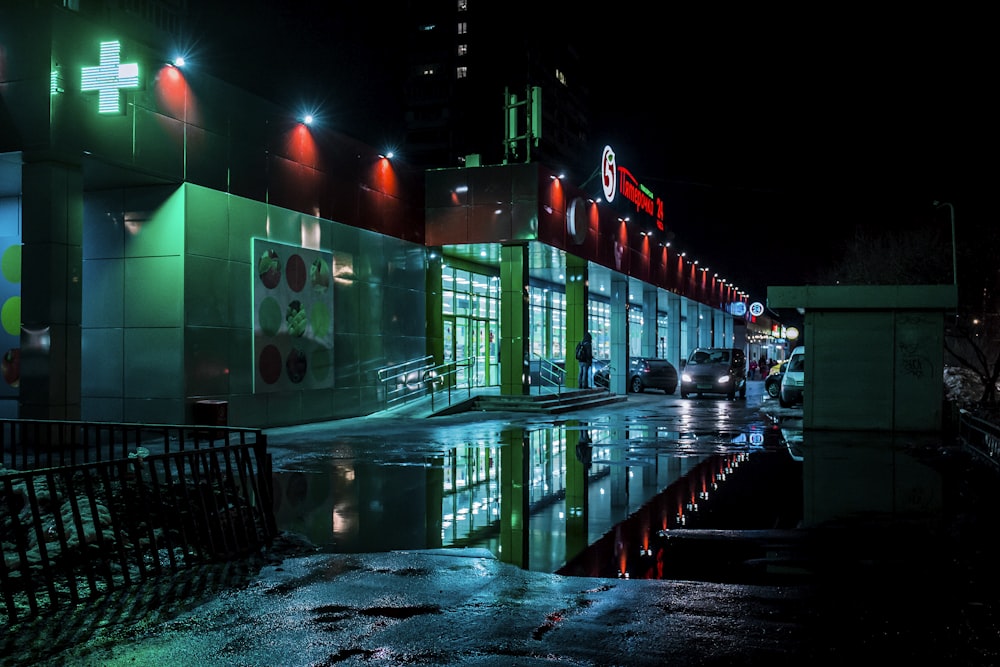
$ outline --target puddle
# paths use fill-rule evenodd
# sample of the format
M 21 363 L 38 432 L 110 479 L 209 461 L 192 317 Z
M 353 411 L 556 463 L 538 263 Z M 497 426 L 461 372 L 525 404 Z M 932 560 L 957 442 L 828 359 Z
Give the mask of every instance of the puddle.
M 305 470 L 275 473 L 275 509 L 279 529 L 302 534 L 326 552 L 351 553 L 465 547 L 487 549 L 501 560 L 530 570 L 587 576 L 712 579 L 746 576 L 746 563 L 763 563 L 772 570 L 776 562 L 794 560 L 799 528 L 862 517 L 934 519 L 942 509 L 943 483 L 938 472 L 911 455 L 915 442 L 882 433 L 801 433 L 801 419 L 705 433 L 675 430 L 661 423 L 580 421 L 505 428 L 455 440 L 428 442 L 418 448 L 395 442 L 372 446 L 373 438 L 338 439 L 309 459 Z
M 353 459 L 339 446 L 336 459 L 312 461 L 314 470 L 275 473 L 275 510 L 279 529 L 301 533 L 326 552 L 349 553 L 456 547 L 487 548 L 500 559 L 531 570 L 555 572 L 618 526 L 654 503 L 666 503 L 684 525 L 733 529 L 795 525 L 801 520 L 801 464 L 790 456 L 777 428 L 703 434 L 683 433 L 649 425 L 614 426 L 570 421 L 560 425 L 504 429 L 492 441 L 480 440 L 410 455 L 395 450 L 391 460 L 361 452 Z M 755 494 L 757 502 L 721 502 L 734 496 L 738 489 Z

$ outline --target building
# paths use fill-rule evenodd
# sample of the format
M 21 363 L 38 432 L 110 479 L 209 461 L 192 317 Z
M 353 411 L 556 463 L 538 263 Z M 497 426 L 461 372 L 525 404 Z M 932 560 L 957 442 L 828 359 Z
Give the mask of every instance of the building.
M 24 1 L 6 4 L 0 16 L 0 221 L 5 374 L 0 411 L 4 417 L 201 424 L 207 406 L 225 405 L 215 417 L 233 425 L 266 427 L 368 414 L 385 406 L 378 370 L 428 356 L 439 362 L 474 358 L 472 382 L 515 394 L 531 391 L 530 364 L 542 358 L 561 364 L 586 328 L 594 333 L 598 355 L 625 369 L 629 355 L 657 355 L 678 362 L 693 345 L 746 345 L 746 297 L 734 285 L 671 248 L 656 195 L 635 178 L 611 146 L 594 158 L 596 181 L 587 189 L 565 182 L 558 170 L 539 161 L 425 170 L 408 167 L 373 148 L 195 69 L 178 66 L 157 35 L 69 7 Z M 625 393 L 625 378 L 614 373 L 612 391 Z M 566 386 L 577 384 L 575 364 L 567 365 Z
M 590 90 L 584 61 L 574 45 L 574 38 L 585 33 L 566 29 L 569 17 L 551 7 L 541 13 L 533 3 L 521 1 L 499 3 L 464 0 L 436 0 L 409 3 L 405 18 L 403 58 L 407 68 L 403 98 L 406 131 L 405 150 L 411 163 L 424 167 L 444 167 L 488 165 L 541 161 L 565 172 L 594 162 L 588 158 Z

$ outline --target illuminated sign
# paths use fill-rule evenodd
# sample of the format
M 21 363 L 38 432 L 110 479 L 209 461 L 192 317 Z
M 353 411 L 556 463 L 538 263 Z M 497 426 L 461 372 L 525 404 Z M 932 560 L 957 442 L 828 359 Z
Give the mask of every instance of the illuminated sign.
M 664 230 L 664 218 L 663 201 L 655 196 L 647 187 L 638 182 L 628 169 L 618 164 L 615 152 L 611 147 L 606 145 L 603 150 L 600 168 L 604 197 L 609 202 L 614 202 L 618 194 L 634 204 L 637 212 L 643 212 L 656 218 L 657 229 Z
M 758 317 L 762 315 L 764 311 L 764 306 L 759 302 L 753 302 L 750 306 L 750 314 L 755 317 Z
M 135 89 L 139 87 L 139 71 L 137 63 L 122 64 L 120 56 L 121 45 L 117 40 L 100 43 L 100 64 L 95 67 L 82 67 L 81 88 L 83 92 L 97 91 L 99 95 L 99 114 L 122 113 L 121 102 L 121 90 L 126 89 Z

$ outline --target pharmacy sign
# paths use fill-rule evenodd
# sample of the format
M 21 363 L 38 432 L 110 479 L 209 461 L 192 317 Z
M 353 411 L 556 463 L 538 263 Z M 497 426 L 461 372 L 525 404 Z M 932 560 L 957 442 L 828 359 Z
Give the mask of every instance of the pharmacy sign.
M 119 41 L 109 41 L 100 43 L 100 65 L 82 68 L 81 87 L 82 92 L 98 91 L 99 97 L 99 114 L 122 114 L 121 91 L 125 89 L 137 89 L 139 85 L 139 69 L 136 63 L 122 64 L 120 55 L 121 46 Z

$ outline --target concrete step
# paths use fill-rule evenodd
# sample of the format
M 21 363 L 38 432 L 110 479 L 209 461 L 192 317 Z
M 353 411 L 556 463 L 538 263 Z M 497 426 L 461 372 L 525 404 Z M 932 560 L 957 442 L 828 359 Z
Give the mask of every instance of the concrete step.
M 479 395 L 470 409 L 482 411 L 498 411 L 560 413 L 615 403 L 627 400 L 627 396 L 611 394 L 607 389 L 579 389 L 569 390 L 559 393 L 546 393 L 526 395 Z

